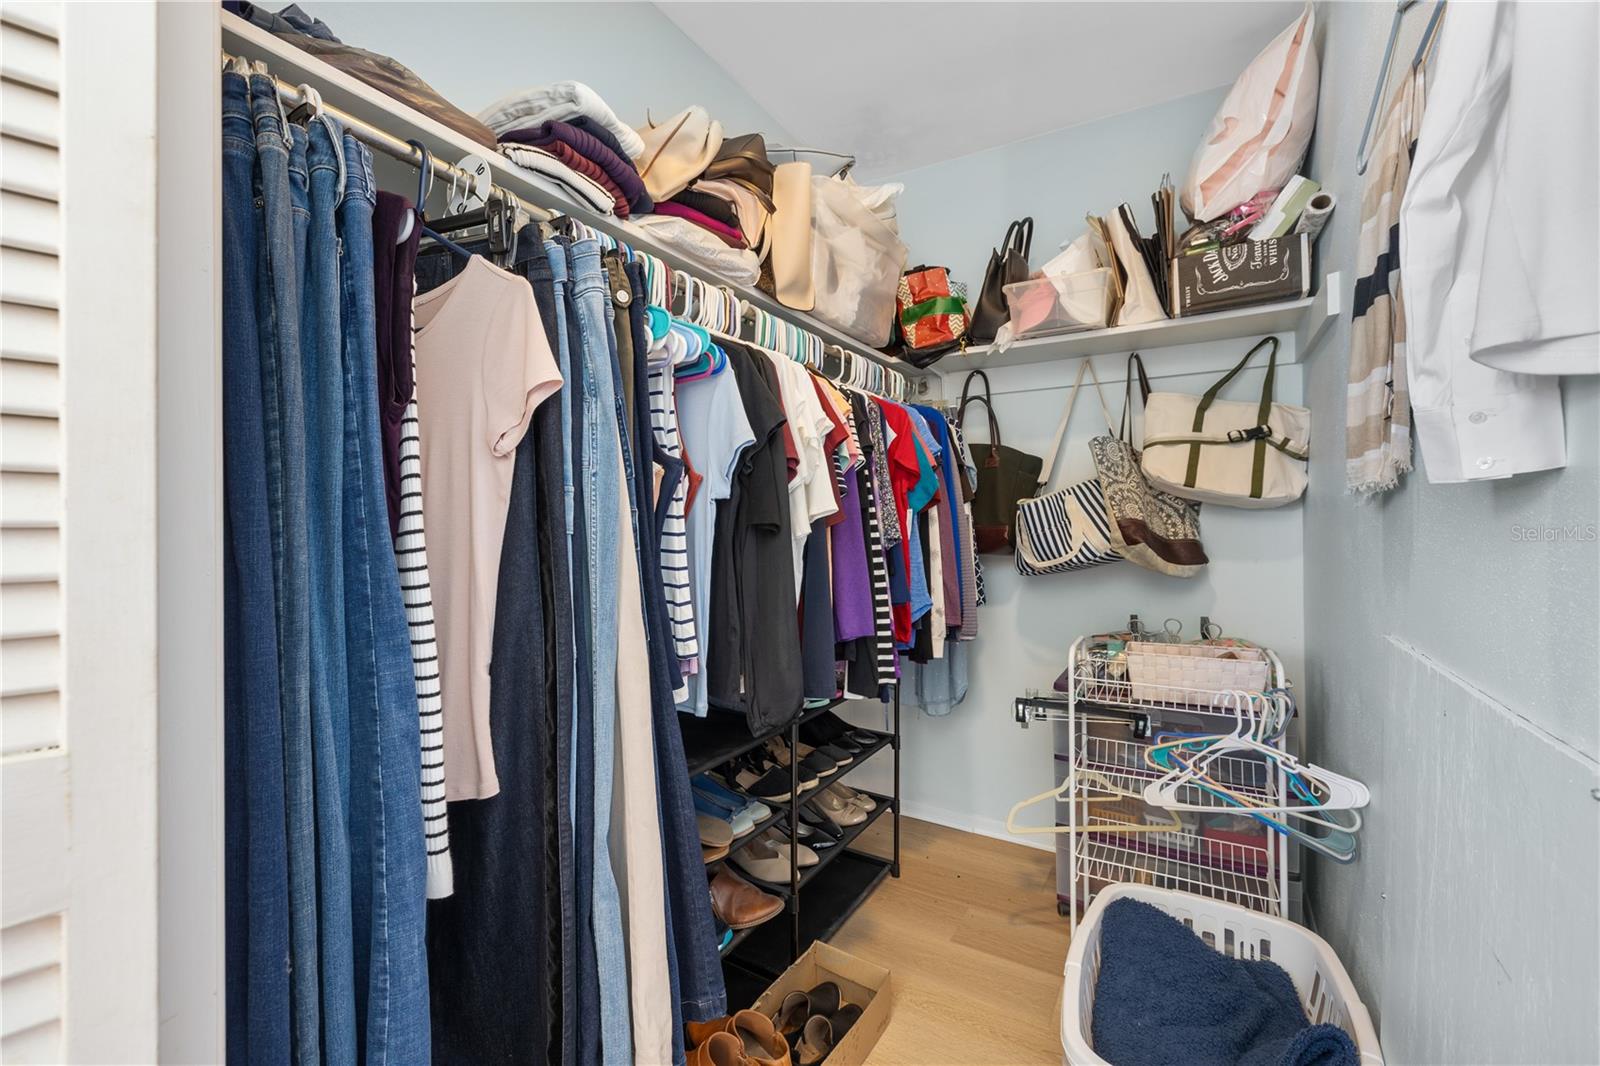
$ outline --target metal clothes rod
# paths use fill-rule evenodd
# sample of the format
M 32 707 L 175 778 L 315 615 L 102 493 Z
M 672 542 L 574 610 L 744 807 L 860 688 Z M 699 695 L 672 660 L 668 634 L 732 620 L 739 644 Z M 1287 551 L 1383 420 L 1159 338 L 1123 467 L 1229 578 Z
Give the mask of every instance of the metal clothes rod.
M 320 111 L 335 119 L 344 129 L 366 145 L 404 163 L 421 168 L 424 154 L 413 145 L 347 112 L 319 100 L 315 102 Z M 292 107 L 308 103 L 307 96 L 301 89 L 273 75 L 263 61 L 253 61 L 232 55 L 224 50 L 222 56 L 225 62 L 241 62 L 249 64 L 252 71 L 270 76 L 281 100 Z M 465 181 L 470 188 L 475 177 L 454 164 L 428 151 L 432 171 L 437 175 Z M 524 211 L 537 221 L 550 222 L 558 216 L 548 209 L 529 203 L 509 190 L 494 186 L 502 195 L 512 200 Z
M 318 98 L 308 100 L 308 93 L 272 73 L 266 62 L 235 55 L 223 48 L 221 55 L 224 64 L 241 64 L 254 73 L 260 73 L 270 78 L 280 99 L 291 108 L 309 103 L 337 121 L 344 129 L 369 147 L 406 164 L 420 168 L 423 163 L 423 154 L 417 146 Z M 515 204 L 535 221 L 549 223 L 563 217 L 560 213 L 528 201 L 511 190 L 495 183 L 494 191 Z M 900 380 L 907 399 L 927 391 L 926 379 L 913 377 L 879 358 L 853 353 L 881 366 L 886 373 Z M 477 179 L 458 166 L 429 151 L 426 155 L 435 174 L 448 178 L 464 180 L 469 186 Z M 809 337 L 817 336 L 810 330 L 768 311 L 769 315 L 794 327 Z M 727 289 L 725 282 L 714 281 L 707 283 L 718 289 Z M 674 272 L 694 277 L 694 272 L 672 268 Z M 627 244 L 623 238 L 612 237 L 619 244 Z

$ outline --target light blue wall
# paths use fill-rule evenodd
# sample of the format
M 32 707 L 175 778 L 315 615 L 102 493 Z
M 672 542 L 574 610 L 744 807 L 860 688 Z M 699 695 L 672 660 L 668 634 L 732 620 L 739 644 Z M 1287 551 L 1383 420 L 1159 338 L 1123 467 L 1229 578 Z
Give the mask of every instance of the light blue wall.
M 1302 507 L 1298 504 L 1264 512 L 1207 506 L 1202 513 L 1202 537 L 1212 563 L 1193 580 L 1165 577 L 1123 562 L 1081 573 L 1023 578 L 1007 556 L 985 557 L 988 604 L 980 613 L 980 633 L 972 648 L 970 695 L 949 717 L 927 717 L 907 700 L 902 778 L 906 809 L 912 815 L 1009 839 L 1003 824 L 1011 804 L 1054 785 L 1051 729 L 1020 730 L 1012 720 L 1011 701 L 1029 689 L 1047 690 L 1065 665 L 1072 639 L 1122 625 L 1131 612 L 1156 623 L 1177 616 L 1193 638 L 1201 615 L 1209 615 L 1231 634 L 1255 639 L 1279 650 L 1293 679 L 1303 677 Z M 1031 214 L 1035 218 L 1034 266 L 1053 255 L 1062 241 L 1082 233 L 1085 213 L 1108 213 L 1126 199 L 1150 226 L 1149 196 L 1167 171 L 1178 183 L 1225 90 L 1218 89 L 893 176 L 907 186 L 898 204 L 900 229 L 914 262 L 947 264 L 976 294 L 988 255 L 1012 218 Z M 1076 362 L 996 368 L 990 371 L 1005 443 L 1040 456 L 1048 449 L 1076 367 Z M 1248 349 L 1249 340 L 1160 350 L 1145 357 L 1158 388 L 1200 394 Z M 1057 487 L 1093 476 L 1087 441 L 1107 428 L 1096 400 L 1081 394 L 1061 454 Z M 1121 410 L 1125 352 L 1095 360 L 1114 416 Z M 1300 368 L 1291 366 L 1279 371 L 1278 398 L 1294 403 L 1300 399 Z M 946 399 L 959 395 L 964 376 L 958 356 L 941 361 Z M 1259 396 L 1260 369 L 1245 372 L 1229 389 L 1229 397 Z M 866 767 L 861 780 L 886 788 L 890 783 L 877 767 Z M 1034 836 L 1028 841 L 1050 848 L 1051 837 Z
M 1311 885 L 1321 929 L 1340 953 L 1377 1021 L 1390 1062 L 1600 1063 L 1596 1029 L 1600 804 L 1597 800 L 1597 643 L 1600 639 L 1600 546 L 1593 542 L 1520 540 L 1516 528 L 1600 523 L 1600 378 L 1567 378 L 1563 383 L 1569 463 L 1565 470 L 1470 485 L 1428 485 L 1426 452 L 1400 488 L 1379 501 L 1363 502 L 1342 492 L 1343 413 L 1349 346 L 1348 321 L 1341 321 L 1326 348 L 1307 368 L 1306 395 L 1314 412 L 1310 491 L 1305 510 L 1307 685 L 1313 752 L 1321 762 L 1366 781 L 1375 795 L 1354 866 L 1315 865 Z M 1312 171 L 1341 200 L 1320 248 L 1325 261 L 1349 270 L 1356 244 L 1360 187 L 1353 160 L 1393 5 L 1323 4 L 1323 84 Z
M 408 66 L 452 102 L 470 114 L 519 89 L 566 79 L 581 81 L 596 89 L 623 121 L 636 126 L 644 124 L 647 110 L 658 121 L 693 103 L 705 106 L 730 134 L 762 131 L 770 143 L 793 143 L 784 129 L 651 2 L 605 3 L 361 2 L 308 0 L 301 6 L 324 20 L 343 41 L 393 57 Z
M 991 248 L 1002 240 L 1010 220 L 1031 215 L 1035 220 L 1032 263 L 1036 267 L 1055 254 L 1060 244 L 1083 233 L 1086 213 L 1108 214 L 1123 200 L 1131 204 L 1147 233 L 1155 221 L 1149 198 L 1167 171 L 1176 184 L 1182 181 L 1192 154 L 1226 89 L 1218 88 L 1119 116 L 1061 130 L 1019 142 L 879 179 L 862 175 L 861 181 L 894 180 L 907 185 L 898 205 L 901 234 L 909 248 L 910 262 L 946 265 L 976 298 Z M 1009 106 L 1026 107 L 1026 101 L 1013 101 Z

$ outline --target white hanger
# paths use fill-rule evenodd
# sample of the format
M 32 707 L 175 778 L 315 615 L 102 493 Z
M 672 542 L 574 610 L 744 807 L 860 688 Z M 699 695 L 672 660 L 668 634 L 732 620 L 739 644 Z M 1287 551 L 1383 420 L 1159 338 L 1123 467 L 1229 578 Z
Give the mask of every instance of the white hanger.
M 1070 802 L 1069 794 L 1076 789 L 1081 790 L 1080 782 L 1086 782 L 1104 794 L 1080 797 L 1080 801 L 1086 803 L 1120 802 L 1139 798 L 1138 794 L 1118 787 L 1098 772 L 1073 770 L 1061 786 L 1022 800 L 1010 808 L 1006 820 L 1006 831 L 1016 834 L 1046 834 L 1093 833 L 1100 832 L 1121 834 L 1151 832 L 1187 832 L 1182 823 L 1174 814 L 1170 824 L 1143 825 L 1123 824 L 1072 827 L 1056 825 L 1052 812 L 1051 824 L 1047 826 L 1025 826 L 1018 824 L 1017 817 L 1025 808 L 1048 801 Z
M 1241 752 L 1256 754 L 1322 789 L 1322 802 L 1268 805 L 1247 800 L 1239 806 L 1252 812 L 1289 814 L 1340 831 L 1352 831 L 1360 826 L 1358 815 L 1354 824 L 1326 821 L 1319 812 L 1357 810 L 1370 804 L 1370 792 L 1362 782 L 1312 764 L 1303 763 L 1292 755 L 1263 742 L 1255 733 L 1281 717 L 1282 703 L 1262 694 L 1234 692 L 1224 697 L 1235 711 L 1237 726 L 1235 733 L 1204 737 L 1182 738 L 1150 746 L 1145 753 L 1146 762 L 1155 767 L 1154 752 L 1210 741 L 1204 749 L 1144 788 L 1143 797 L 1147 803 L 1174 810 L 1217 810 L 1217 803 L 1189 803 L 1178 800 L 1179 791 L 1186 786 L 1212 790 L 1207 794 L 1216 795 L 1216 782 L 1200 782 L 1209 764 L 1222 755 Z M 1265 703 L 1262 715 L 1253 714 L 1258 698 Z M 1228 792 L 1225 782 L 1219 787 Z

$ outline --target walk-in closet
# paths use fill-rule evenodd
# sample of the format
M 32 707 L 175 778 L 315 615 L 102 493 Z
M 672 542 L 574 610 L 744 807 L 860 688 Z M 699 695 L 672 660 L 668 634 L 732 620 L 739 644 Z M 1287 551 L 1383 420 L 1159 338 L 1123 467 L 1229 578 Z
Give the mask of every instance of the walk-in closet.
M 0 1062 L 224 1063 L 234 1066 L 818 1066 L 1595 1064 L 1600 1047 L 1600 5 L 1586 0 L 1191 0 L 1187 2 L 77 2 L 0 0 L 0 589 L 1 593 Z

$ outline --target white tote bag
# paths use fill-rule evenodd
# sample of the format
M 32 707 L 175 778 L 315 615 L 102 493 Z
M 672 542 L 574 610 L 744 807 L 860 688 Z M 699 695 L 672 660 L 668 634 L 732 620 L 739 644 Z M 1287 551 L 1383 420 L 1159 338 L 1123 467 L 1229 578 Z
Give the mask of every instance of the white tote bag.
M 1116 313 L 1115 326 L 1135 325 L 1164 320 L 1167 316 L 1158 296 L 1148 268 L 1123 220 L 1120 211 L 1114 211 L 1103 219 L 1114 252 L 1125 277 L 1121 305 Z
M 818 319 L 875 348 L 888 343 L 895 314 L 895 298 L 906 263 L 907 249 L 893 228 L 859 198 L 853 188 L 835 177 L 812 177 L 811 258 L 815 303 L 810 312 Z
M 1123 557 L 1112 544 L 1109 518 L 1101 485 L 1095 476 L 1067 487 L 1019 500 L 1015 530 L 1015 564 L 1020 575 L 1031 576 L 1078 571 L 1117 561 Z M 1040 491 L 1049 486 L 1078 391 L 1086 371 L 1094 383 L 1108 427 L 1111 421 L 1090 358 L 1081 362 L 1051 448 L 1043 463 Z
M 1196 501 L 1245 508 L 1271 508 L 1289 503 L 1301 496 L 1306 488 L 1311 416 L 1307 407 L 1273 402 L 1278 338 L 1268 337 L 1251 348 L 1240 362 L 1201 396 L 1156 392 L 1147 396 L 1141 469 L 1149 483 L 1173 495 Z M 1216 394 L 1264 347 L 1270 346 L 1271 355 L 1259 402 L 1219 401 Z
M 1223 101 L 1194 156 L 1180 195 L 1182 207 L 1193 219 L 1212 221 L 1263 190 L 1280 188 L 1299 170 L 1315 125 L 1320 69 L 1314 43 L 1315 19 L 1312 4 L 1307 4 L 1302 15 L 1252 60 Z

